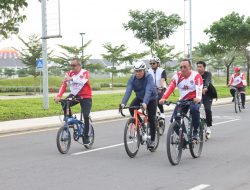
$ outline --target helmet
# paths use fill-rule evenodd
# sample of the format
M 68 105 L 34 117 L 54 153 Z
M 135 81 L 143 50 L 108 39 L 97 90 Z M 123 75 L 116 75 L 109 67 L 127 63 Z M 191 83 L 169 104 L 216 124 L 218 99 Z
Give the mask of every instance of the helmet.
M 235 72 L 239 72 L 240 71 L 240 67 L 235 67 L 234 70 Z
M 146 68 L 146 64 L 142 61 L 136 61 L 133 63 L 134 67 L 133 66 L 134 70 L 145 70 Z
M 152 63 L 156 63 L 154 62 L 159 63 L 160 63 L 160 59 L 158 57 L 154 56 L 150 59 L 151 60 L 148 62 Z

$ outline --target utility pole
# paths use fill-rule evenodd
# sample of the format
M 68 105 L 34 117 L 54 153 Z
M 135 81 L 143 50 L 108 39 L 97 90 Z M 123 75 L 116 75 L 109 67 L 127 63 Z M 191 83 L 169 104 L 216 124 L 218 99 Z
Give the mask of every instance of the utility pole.
M 41 0 L 41 4 L 42 20 L 42 48 L 43 66 L 43 105 L 44 109 L 48 109 L 49 107 L 48 90 L 48 75 L 47 58 L 47 23 L 46 6 L 46 0 Z

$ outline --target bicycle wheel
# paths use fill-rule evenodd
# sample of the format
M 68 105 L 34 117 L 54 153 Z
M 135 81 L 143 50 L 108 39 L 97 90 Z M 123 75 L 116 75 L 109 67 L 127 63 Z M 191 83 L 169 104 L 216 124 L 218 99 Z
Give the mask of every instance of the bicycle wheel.
M 60 153 L 62 154 L 66 154 L 68 151 L 70 147 L 71 143 L 71 135 L 69 129 L 63 126 L 63 127 L 60 128 L 57 133 L 57 147 Z
M 212 136 L 209 134 L 207 134 L 207 126 L 206 119 L 204 118 L 200 118 L 200 121 L 202 128 L 204 134 L 203 137 L 203 139 L 205 135 L 206 140 L 207 140 Z
M 165 119 L 161 118 L 159 119 L 158 120 L 158 124 L 159 134 L 161 137 L 164 133 L 165 129 Z
M 140 143 L 140 136 L 139 127 L 136 126 L 134 118 L 129 118 L 125 126 L 124 133 L 124 143 L 125 149 L 129 157 L 131 157 L 131 158 L 135 157 L 139 149 Z
M 241 94 L 239 92 L 237 96 L 238 100 L 238 109 L 240 113 L 241 111 L 241 103 L 242 105 L 241 98 Z
M 176 165 L 179 164 L 181 157 L 182 153 L 183 139 L 183 134 L 181 129 L 180 131 L 179 129 L 179 125 L 175 120 L 169 127 L 167 135 L 167 139 L 166 144 L 167 153 L 169 161 L 172 165 Z M 179 130 L 179 134 L 179 136 L 176 132 L 176 130 Z
M 94 129 L 91 123 L 90 122 L 89 129 L 89 135 L 88 133 L 90 143 L 88 145 L 84 145 L 85 148 L 88 149 L 92 148 L 93 144 L 94 144 L 95 136 Z M 83 141 L 83 138 L 82 139 Z
M 200 123 L 200 125 L 198 129 L 199 138 L 197 140 L 193 140 L 192 137 L 193 131 L 193 127 L 191 124 L 190 128 L 189 145 L 190 152 L 193 158 L 198 158 L 201 154 L 203 147 L 203 133 L 204 135 L 203 128 L 205 126 L 201 126 L 204 124 Z
M 149 151 L 154 152 L 157 150 L 159 143 L 160 136 L 159 132 L 159 128 L 157 127 L 156 126 L 155 137 L 155 144 L 154 148 L 149 148 Z M 148 134 L 150 134 L 149 132 Z
M 234 97 L 234 101 L 235 113 L 238 113 L 239 109 L 238 111 L 239 107 L 238 104 L 239 106 L 239 98 L 238 93 L 236 90 Z

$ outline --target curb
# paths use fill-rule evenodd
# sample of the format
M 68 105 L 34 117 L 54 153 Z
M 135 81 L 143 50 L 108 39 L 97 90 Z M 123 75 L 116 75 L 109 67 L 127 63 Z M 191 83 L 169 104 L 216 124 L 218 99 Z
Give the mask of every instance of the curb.
M 57 128 L 63 125 L 60 121 L 59 116 L 54 116 L 50 117 L 36 118 L 28 119 L 16 120 L 12 121 L 8 121 L 0 122 L 0 135 L 11 133 L 22 132 L 33 131 L 51 129 Z M 115 110 L 108 110 L 93 112 L 90 115 L 93 121 L 93 123 L 103 121 L 110 121 L 108 120 L 127 118 L 129 117 L 129 112 L 128 110 L 124 110 L 124 115 L 125 113 L 126 117 L 124 117 L 119 114 L 117 109 Z M 231 96 L 230 98 L 225 98 L 221 100 L 213 101 L 213 106 L 220 105 L 232 104 L 231 100 Z M 172 106 L 164 106 L 165 110 L 165 113 L 170 113 L 174 110 L 174 105 L 170 105 Z M 246 96 L 246 101 L 250 101 L 250 96 Z M 76 114 L 78 118 L 80 118 L 80 114 Z

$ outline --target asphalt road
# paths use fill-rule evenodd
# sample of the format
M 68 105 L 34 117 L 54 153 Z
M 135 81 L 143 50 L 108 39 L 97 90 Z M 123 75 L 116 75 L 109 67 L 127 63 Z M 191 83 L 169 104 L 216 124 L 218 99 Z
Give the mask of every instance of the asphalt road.
M 56 148 L 56 130 L 40 131 L 21 134 L 11 134 L 0 137 L 0 190 L 25 190 L 29 189 L 34 190 L 46 189 L 51 190 L 77 189 L 100 190 L 126 190 L 130 189 L 157 190 L 198 190 L 202 189 L 209 190 L 245 190 L 250 189 L 250 153 L 249 149 L 250 141 L 249 109 L 244 110 L 242 113 L 234 114 L 232 105 L 217 106 L 213 108 L 214 118 L 214 126 L 212 129 L 212 137 L 209 141 L 205 142 L 201 158 L 193 159 L 190 154 L 188 149 L 183 152 L 181 163 L 177 166 L 172 166 L 167 159 L 165 142 L 167 130 L 160 140 L 160 144 L 157 151 L 154 153 L 147 151 L 145 146 L 141 146 L 139 151 L 136 157 L 132 159 L 128 157 L 124 149 L 123 142 L 123 129 L 126 121 L 121 116 L 121 120 L 95 123 L 96 140 L 92 150 L 88 151 L 80 144 L 73 142 L 70 150 L 67 155 L 61 155 Z M 250 109 L 250 102 L 246 106 Z

